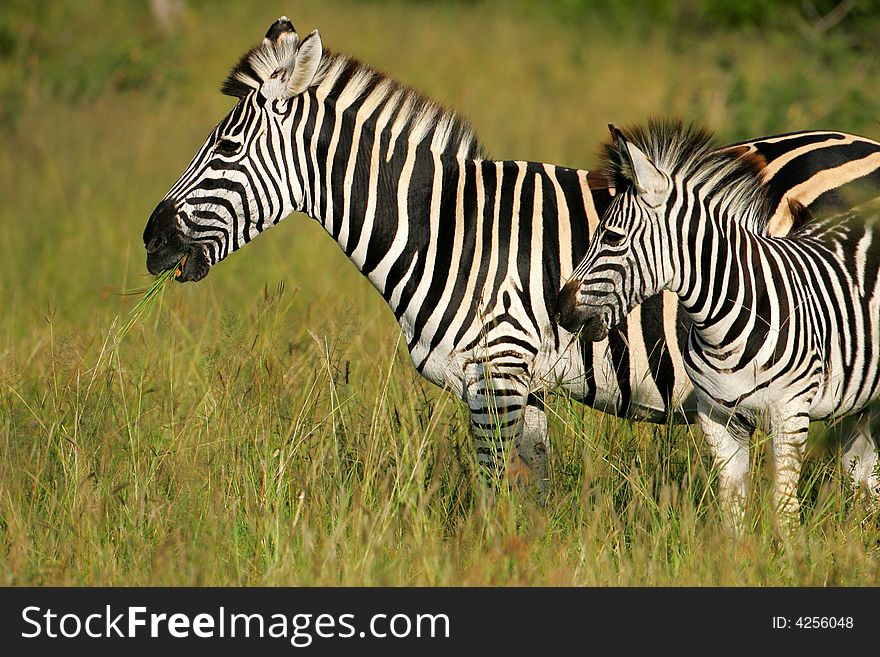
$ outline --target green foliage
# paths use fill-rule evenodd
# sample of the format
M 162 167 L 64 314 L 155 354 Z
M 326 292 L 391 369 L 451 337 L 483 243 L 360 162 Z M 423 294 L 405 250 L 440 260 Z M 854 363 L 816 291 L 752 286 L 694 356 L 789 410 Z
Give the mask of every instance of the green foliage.
M 711 470 L 701 438 L 686 427 L 636 425 L 600 415 L 563 398 L 550 399 L 554 480 L 546 509 L 515 492 L 489 501 L 475 482 L 465 412 L 454 396 L 420 380 L 399 341 L 399 328 L 377 295 L 320 228 L 295 216 L 223 263 L 198 285 L 170 283 L 155 321 L 136 324 L 118 345 L 113 334 L 137 301 L 114 292 L 147 283 L 141 234 L 148 216 L 231 101 L 215 91 L 230 65 L 285 10 L 302 31 L 318 27 L 328 48 L 346 50 L 464 112 L 494 155 L 589 167 L 607 121 L 624 122 L 667 113 L 709 123 L 726 140 L 824 125 L 880 138 L 876 121 L 880 97 L 877 46 L 847 19 L 821 36 L 754 14 L 706 18 L 710 3 L 692 3 L 694 16 L 713 25 L 710 39 L 695 29 L 672 30 L 683 9 L 660 1 L 627 8 L 623 3 L 485 3 L 322 2 L 293 8 L 192 1 L 166 24 L 135 1 L 95 3 L 6 2 L 0 15 L 0 111 L 5 146 L 0 157 L 0 299 L 0 582 L 7 584 L 755 584 L 877 584 L 878 517 L 853 496 L 828 452 L 815 448 L 803 480 L 804 528 L 790 539 L 776 539 L 761 468 L 757 467 L 748 534 L 733 541 L 718 521 Z M 873 19 L 861 2 L 852 15 L 868 26 Z
M 880 17 L 880 3 L 875 0 L 862 0 L 852 3 L 835 0 L 819 0 L 815 2 L 796 0 L 741 0 L 734 2 L 723 0 L 643 0 L 639 2 L 622 2 L 614 0 L 556 0 L 551 3 L 523 0 L 519 3 L 537 12 L 547 12 L 569 20 L 610 21 L 615 28 L 647 28 L 667 31 L 673 39 L 685 35 L 705 34 L 706 29 L 713 32 L 758 29 L 764 32 L 786 33 L 799 23 L 805 28 L 824 29 L 823 18 L 837 31 L 867 39 L 871 34 L 871 28 Z M 841 13 L 838 20 L 834 15 L 835 10 Z
M 18 118 L 19 113 L 40 102 L 93 102 L 100 94 L 146 89 L 158 94 L 182 80 L 183 71 L 177 58 L 182 44 L 179 40 L 163 34 L 151 18 L 145 2 L 64 2 L 14 0 L 4 4 L 4 10 L 0 15 L 0 96 L 4 101 L 0 116 L 0 125 L 10 124 Z

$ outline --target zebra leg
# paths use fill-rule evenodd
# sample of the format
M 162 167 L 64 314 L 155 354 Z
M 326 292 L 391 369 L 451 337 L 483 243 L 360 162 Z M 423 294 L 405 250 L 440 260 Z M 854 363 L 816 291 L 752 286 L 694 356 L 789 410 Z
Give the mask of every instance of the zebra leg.
M 471 416 L 471 427 L 476 449 L 477 461 L 484 478 L 493 487 L 499 486 L 506 476 L 513 483 L 529 483 L 531 479 L 530 462 L 519 456 L 516 449 L 517 443 L 537 454 L 538 449 L 528 449 L 538 433 L 546 434 L 546 419 L 542 411 L 533 405 L 527 412 L 529 391 L 528 379 L 520 368 L 517 372 L 499 371 L 485 363 L 468 367 L 465 394 Z
M 796 526 L 799 521 L 799 505 L 797 491 L 809 425 L 809 417 L 806 411 L 776 419 L 770 418 L 770 427 L 772 438 L 772 450 L 774 465 L 774 504 L 781 521 L 787 526 Z
M 867 410 L 857 415 L 845 419 L 842 427 L 843 439 L 840 450 L 840 459 L 842 468 L 851 476 L 853 487 L 859 490 L 865 489 L 874 499 L 880 499 L 880 476 L 878 476 L 878 446 L 874 432 L 880 419 L 880 406 L 874 405 Z
M 744 504 L 747 494 L 749 467 L 748 438 L 751 431 L 742 431 L 737 427 L 731 427 L 731 418 L 726 418 L 722 422 L 709 409 L 699 408 L 698 419 L 702 429 L 703 435 L 711 450 L 718 473 L 719 485 L 719 497 L 724 521 L 732 525 L 734 529 L 741 530 L 744 520 Z
M 549 454 L 548 423 L 544 409 L 543 398 L 530 393 L 527 399 L 527 404 L 523 413 L 523 423 L 522 430 L 515 442 L 520 463 L 525 466 L 525 477 L 529 483 L 535 487 L 539 495 L 543 498 L 549 486 Z

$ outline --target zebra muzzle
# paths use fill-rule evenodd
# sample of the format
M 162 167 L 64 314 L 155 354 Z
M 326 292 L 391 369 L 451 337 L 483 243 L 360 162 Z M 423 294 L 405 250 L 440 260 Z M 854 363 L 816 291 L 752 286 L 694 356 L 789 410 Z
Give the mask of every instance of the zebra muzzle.
M 171 268 L 175 268 L 174 277 L 178 282 L 197 281 L 206 276 L 211 266 L 205 245 L 194 241 L 182 231 L 180 218 L 174 202 L 170 199 L 164 199 L 153 211 L 144 230 L 143 239 L 147 255 L 146 264 L 148 271 L 152 274 L 159 274 Z
M 205 248 L 201 245 L 193 244 L 183 256 L 175 273 L 175 280 L 179 282 L 194 282 L 202 279 L 207 275 L 210 268 L 210 262 L 207 256 Z
M 606 338 L 608 334 L 610 325 L 610 319 L 609 314 L 606 310 L 595 308 L 590 308 L 588 312 L 584 313 L 582 322 L 581 335 L 584 339 L 593 342 L 599 341 Z
M 572 280 L 565 284 L 558 296 L 557 301 L 557 323 L 566 330 L 573 333 L 577 331 L 581 325 L 580 314 L 578 310 L 577 297 L 580 282 L 576 280 Z
M 572 333 L 580 332 L 585 339 L 592 341 L 603 340 L 607 335 L 610 324 L 610 312 L 607 307 L 587 305 L 578 301 L 578 293 L 582 281 L 572 280 L 567 283 L 560 292 L 557 301 L 557 321 L 562 328 Z

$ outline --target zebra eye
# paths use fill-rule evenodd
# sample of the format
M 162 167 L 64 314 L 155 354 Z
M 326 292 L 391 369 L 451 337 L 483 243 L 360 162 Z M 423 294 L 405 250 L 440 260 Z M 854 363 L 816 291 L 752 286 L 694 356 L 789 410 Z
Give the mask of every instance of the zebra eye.
M 624 242 L 626 238 L 626 233 L 617 231 L 617 230 L 607 228 L 602 232 L 601 241 L 605 244 L 611 246 L 618 246 Z
M 215 144 L 215 152 L 221 155 L 228 156 L 234 156 L 241 150 L 242 144 L 226 138 L 222 138 Z

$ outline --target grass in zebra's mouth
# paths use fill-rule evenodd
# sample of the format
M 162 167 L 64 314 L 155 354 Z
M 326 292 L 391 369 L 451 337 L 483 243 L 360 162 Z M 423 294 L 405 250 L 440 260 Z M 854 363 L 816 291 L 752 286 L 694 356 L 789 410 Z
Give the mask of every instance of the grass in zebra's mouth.
M 187 257 L 186 253 L 176 265 L 158 274 L 150 285 L 138 288 L 120 291 L 122 296 L 131 296 L 142 295 L 139 301 L 129 312 L 128 318 L 116 333 L 116 342 L 119 343 L 137 322 L 149 315 L 161 302 L 166 286 L 181 276 Z
M 186 263 L 188 254 L 184 254 L 184 255 L 176 266 L 173 268 L 174 272 L 174 277 L 175 279 L 179 278 L 182 274 Z

